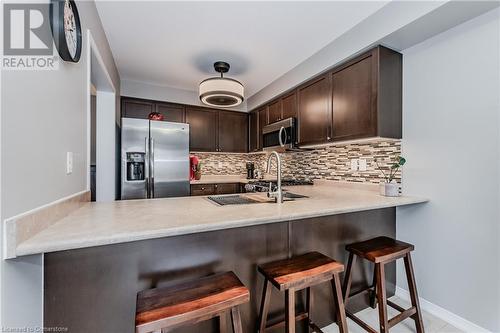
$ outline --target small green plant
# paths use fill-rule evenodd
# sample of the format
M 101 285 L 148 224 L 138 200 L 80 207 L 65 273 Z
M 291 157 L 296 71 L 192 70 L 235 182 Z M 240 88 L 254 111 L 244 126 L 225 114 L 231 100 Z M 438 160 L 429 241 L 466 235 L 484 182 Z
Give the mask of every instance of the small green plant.
M 397 173 L 402 166 L 406 163 L 406 159 L 404 157 L 397 155 L 399 156 L 395 156 L 389 169 L 386 173 L 383 168 L 379 165 L 378 161 L 376 161 L 377 167 L 382 173 L 386 182 L 390 183 L 394 180 Z

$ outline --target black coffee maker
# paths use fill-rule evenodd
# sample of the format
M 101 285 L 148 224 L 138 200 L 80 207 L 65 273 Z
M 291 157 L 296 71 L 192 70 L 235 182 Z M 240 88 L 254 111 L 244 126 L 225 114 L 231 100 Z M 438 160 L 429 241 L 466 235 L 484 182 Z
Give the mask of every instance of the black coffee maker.
M 254 171 L 255 170 L 254 163 L 252 162 L 248 162 L 246 163 L 247 175 L 247 179 L 253 179 L 255 178 Z

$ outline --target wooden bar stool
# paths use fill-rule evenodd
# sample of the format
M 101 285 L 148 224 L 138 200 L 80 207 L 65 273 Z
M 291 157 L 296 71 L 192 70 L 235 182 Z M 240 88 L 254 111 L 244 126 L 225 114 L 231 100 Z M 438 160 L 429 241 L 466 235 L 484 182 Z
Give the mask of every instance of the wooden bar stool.
M 347 329 L 345 311 L 342 296 L 339 273 L 343 271 L 343 265 L 320 253 L 316 252 L 312 252 L 306 254 L 265 264 L 258 267 L 258 271 L 263 274 L 265 278 L 260 310 L 258 327 L 260 333 L 264 333 L 268 329 L 275 328 L 284 325 L 286 333 L 295 333 L 295 321 L 307 319 L 309 327 L 316 332 L 322 332 L 320 328 L 311 320 L 312 304 L 312 295 L 310 287 L 326 281 L 331 281 L 335 304 L 338 311 L 336 316 L 339 327 L 341 333 L 347 333 Z M 272 284 L 280 291 L 285 291 L 285 320 L 268 326 L 266 326 L 272 288 Z M 295 292 L 302 289 L 306 289 L 306 312 L 295 315 Z
M 193 281 L 166 288 L 158 288 L 142 291 L 137 294 L 136 315 L 136 333 L 157 333 L 166 332 L 176 327 L 192 324 L 218 317 L 221 331 L 225 330 L 225 317 L 230 311 L 232 320 L 233 329 L 234 333 L 242 333 L 242 327 L 240 314 L 238 306 L 249 301 L 249 292 L 233 272 L 227 272 L 206 277 Z
M 365 291 L 371 292 L 371 295 L 376 295 L 379 307 L 379 320 L 381 333 L 389 332 L 390 328 L 404 320 L 410 317 L 415 321 L 416 329 L 418 333 L 423 333 L 424 329 L 421 311 L 418 298 L 416 285 L 410 252 L 414 250 L 414 246 L 410 244 L 392 239 L 388 237 L 378 237 L 373 239 L 348 245 L 347 244 L 346 249 L 349 253 L 349 257 L 343 287 L 344 302 L 347 304 L 348 298 Z M 408 309 L 405 309 L 387 299 L 386 293 L 385 272 L 385 265 L 396 260 L 403 258 L 410 292 L 412 307 Z M 375 264 L 375 269 L 373 281 L 373 285 L 367 288 L 351 294 L 352 268 L 356 260 L 356 256 L 363 258 Z M 347 316 L 367 331 L 373 333 L 378 332 L 346 309 Z M 392 318 L 388 319 L 387 310 L 387 304 L 401 313 Z M 374 297 L 371 306 L 375 308 Z

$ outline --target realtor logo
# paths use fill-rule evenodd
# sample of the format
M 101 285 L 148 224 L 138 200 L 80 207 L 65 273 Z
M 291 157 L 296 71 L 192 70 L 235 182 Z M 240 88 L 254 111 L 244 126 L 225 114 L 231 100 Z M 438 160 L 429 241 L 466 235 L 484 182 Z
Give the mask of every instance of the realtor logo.
M 58 65 L 58 57 L 54 55 L 53 41 L 51 31 L 49 19 L 50 19 L 49 4 L 9 3 L 11 4 L 4 4 L 3 13 L 4 30 L 3 43 L 4 52 L 2 60 L 2 68 L 16 70 L 50 70 L 57 69 Z

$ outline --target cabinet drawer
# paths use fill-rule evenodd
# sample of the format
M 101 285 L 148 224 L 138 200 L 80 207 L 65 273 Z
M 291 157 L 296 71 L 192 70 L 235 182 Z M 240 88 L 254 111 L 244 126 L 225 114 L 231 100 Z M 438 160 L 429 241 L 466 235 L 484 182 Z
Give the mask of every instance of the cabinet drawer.
M 215 184 L 194 184 L 196 185 L 191 185 L 191 196 L 200 196 L 211 195 L 215 194 Z
M 222 183 L 220 184 L 215 184 L 215 193 L 218 194 L 230 194 L 239 193 L 240 191 L 240 184 L 238 183 Z

